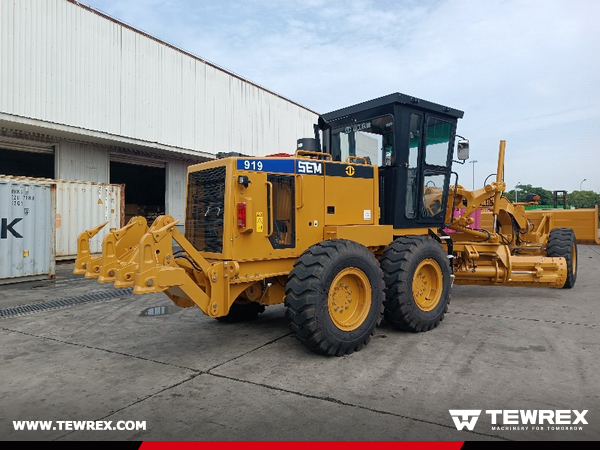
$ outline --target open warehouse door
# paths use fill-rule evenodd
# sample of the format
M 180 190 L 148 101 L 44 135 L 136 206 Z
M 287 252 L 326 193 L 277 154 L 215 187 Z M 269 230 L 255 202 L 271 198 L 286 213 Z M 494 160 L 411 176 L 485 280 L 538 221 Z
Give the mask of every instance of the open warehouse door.
M 0 174 L 4 175 L 19 176 L 38 178 L 54 178 L 55 172 L 54 147 L 50 145 L 46 147 L 42 145 L 38 146 L 20 145 L 0 140 Z
M 165 213 L 166 173 L 166 162 L 136 155 L 116 154 L 110 154 L 110 182 L 116 184 L 125 184 L 125 224 L 134 216 L 144 216 L 150 224 L 157 217 Z

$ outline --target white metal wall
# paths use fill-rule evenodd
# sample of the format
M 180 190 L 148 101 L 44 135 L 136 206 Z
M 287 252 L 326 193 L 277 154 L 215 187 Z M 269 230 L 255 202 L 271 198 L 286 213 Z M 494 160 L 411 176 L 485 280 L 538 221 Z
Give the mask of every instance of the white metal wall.
M 109 183 L 109 158 L 107 149 L 96 145 L 76 142 L 62 141 L 55 147 L 56 161 L 56 166 L 55 177 L 59 179 L 90 181 L 102 183 Z
M 166 213 L 173 216 L 175 220 L 180 220 L 180 231 L 182 231 L 185 217 L 186 186 L 187 180 L 187 172 L 188 164 L 177 161 L 167 163 L 166 169 L 166 184 L 168 188 L 166 195 Z
M 372 163 L 377 165 L 381 165 L 380 157 L 379 153 L 381 152 L 381 142 L 382 140 L 380 136 L 378 139 L 360 132 L 355 134 L 356 144 L 356 155 L 362 157 L 369 157 Z
M 312 125 L 317 119 L 316 114 L 291 102 L 228 73 L 66 0 L 0 0 L 0 112 L 181 148 L 213 153 L 233 151 L 253 155 L 295 151 L 297 138 L 313 136 Z

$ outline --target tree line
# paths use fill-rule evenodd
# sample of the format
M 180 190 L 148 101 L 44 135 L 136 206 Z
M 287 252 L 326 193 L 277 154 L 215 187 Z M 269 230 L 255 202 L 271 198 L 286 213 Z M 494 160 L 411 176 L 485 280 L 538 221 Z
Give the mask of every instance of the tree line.
M 529 184 L 519 184 L 519 188 L 504 192 L 504 195 L 510 200 L 514 202 L 526 202 L 528 194 L 538 195 L 540 198 L 537 203 L 540 205 L 554 206 L 554 195 L 553 191 L 547 190 L 541 187 L 535 187 Z M 593 208 L 597 205 L 600 205 L 600 194 L 590 190 L 581 190 L 577 191 L 567 192 L 566 197 L 567 208 L 573 207 L 578 208 Z M 558 207 L 562 207 L 562 203 L 559 199 Z

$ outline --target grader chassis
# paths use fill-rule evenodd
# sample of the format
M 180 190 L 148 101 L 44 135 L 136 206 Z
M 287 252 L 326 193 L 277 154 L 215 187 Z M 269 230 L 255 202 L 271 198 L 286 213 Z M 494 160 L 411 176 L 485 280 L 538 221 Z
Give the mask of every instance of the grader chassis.
M 101 256 L 90 255 L 89 242 L 104 225 L 80 233 L 74 273 L 119 287 L 133 287 L 134 294 L 164 292 L 178 307 L 198 306 L 206 315 L 226 322 L 253 319 L 269 305 L 285 303 L 292 330 L 298 340 L 315 352 L 337 356 L 357 351 L 367 344 L 382 318 L 400 330 L 420 332 L 437 328 L 448 308 L 452 283 L 572 288 L 577 278 L 577 237 L 571 227 L 552 228 L 555 221 L 569 224 L 569 210 L 549 211 L 536 221 L 529 220 L 523 204 L 514 204 L 502 195 L 505 145 L 501 140 L 496 181 L 472 192 L 451 181 L 457 122 L 464 112 L 397 93 L 322 115 L 315 127 L 315 138 L 299 139 L 296 155 L 267 157 L 230 157 L 194 165 L 188 169 L 185 236 L 175 227 L 180 222 L 167 215 L 158 217 L 150 227 L 142 217 L 134 217 L 123 229 L 113 230 L 104 237 Z M 479 208 L 492 216 L 491 227 L 474 229 L 472 216 Z M 578 218 L 597 230 L 598 215 L 592 211 Z M 468 140 L 458 141 L 458 159 L 468 159 Z M 175 253 L 173 241 L 181 248 Z

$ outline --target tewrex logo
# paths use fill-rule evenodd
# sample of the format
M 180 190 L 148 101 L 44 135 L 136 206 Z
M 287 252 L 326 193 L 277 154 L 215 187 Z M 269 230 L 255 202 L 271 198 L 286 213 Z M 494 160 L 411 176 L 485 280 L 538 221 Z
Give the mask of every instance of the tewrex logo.
M 583 427 L 574 427 L 573 425 L 589 424 L 584 417 L 589 410 L 584 410 L 580 412 L 577 410 L 486 410 L 485 414 L 489 415 L 492 426 L 492 430 L 512 431 L 523 430 L 581 430 Z M 467 430 L 473 431 L 482 411 L 480 410 L 448 410 L 458 431 L 467 428 Z
M 481 412 L 481 410 L 449 410 L 450 413 L 457 429 L 461 430 L 465 427 L 471 431 L 473 430 Z

